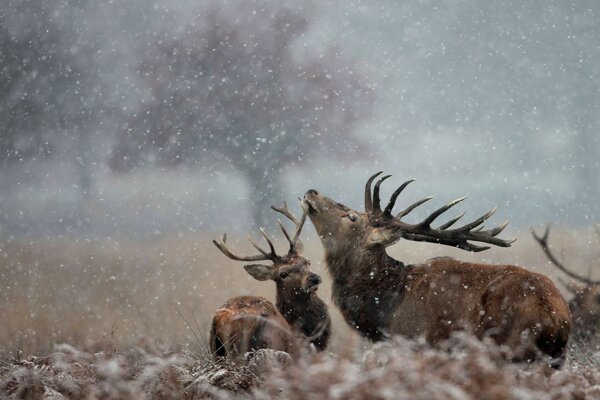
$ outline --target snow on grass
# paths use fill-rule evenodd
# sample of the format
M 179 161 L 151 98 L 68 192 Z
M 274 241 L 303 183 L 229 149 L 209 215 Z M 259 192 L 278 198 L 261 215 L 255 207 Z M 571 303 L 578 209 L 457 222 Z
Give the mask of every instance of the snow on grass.
M 570 349 L 568 362 L 562 370 L 556 371 L 542 363 L 516 364 L 505 362 L 503 349 L 488 342 L 482 342 L 463 334 L 457 334 L 439 348 L 433 348 L 422 342 L 395 337 L 392 341 L 375 344 L 354 352 L 354 360 L 326 353 L 314 354 L 292 361 L 280 352 L 260 351 L 240 360 L 225 360 L 185 353 L 173 353 L 135 348 L 123 353 L 111 352 L 92 352 L 65 345 L 56 346 L 54 354 L 43 357 L 30 356 L 3 362 L 0 367 L 0 398 L 115 399 L 228 399 L 237 398 L 268 399 L 275 398 L 298 399 L 506 399 L 580 399 L 600 397 L 600 369 L 594 354 L 576 360 L 586 349 Z

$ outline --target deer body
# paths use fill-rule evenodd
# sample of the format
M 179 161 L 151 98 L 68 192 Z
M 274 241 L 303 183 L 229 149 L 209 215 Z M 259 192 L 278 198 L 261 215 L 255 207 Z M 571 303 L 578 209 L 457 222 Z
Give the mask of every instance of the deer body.
M 347 323 L 372 340 L 380 340 L 390 335 L 399 334 L 411 337 L 424 336 L 431 344 L 447 338 L 453 330 L 470 330 L 478 337 L 491 336 L 497 343 L 506 344 L 522 353 L 516 358 L 529 358 L 532 347 L 542 348 L 554 358 L 561 354 L 570 328 L 563 318 L 569 314 L 567 306 L 557 290 L 546 277 L 512 266 L 498 266 L 464 263 L 453 259 L 440 257 L 415 265 L 404 265 L 387 256 L 387 260 L 380 264 L 361 264 L 365 271 L 352 274 L 356 279 L 345 280 L 335 276 L 336 263 L 331 264 L 330 272 L 334 278 L 334 302 L 340 309 Z M 523 343 L 523 332 L 529 333 L 531 343 Z M 330 255 L 328 259 L 336 259 L 335 255 Z
M 310 262 L 300 255 L 302 248 L 299 235 L 306 218 L 306 213 L 299 222 L 286 206 L 281 209 L 273 208 L 296 223 L 296 231 L 293 240 L 281 224 L 282 230 L 290 244 L 290 249 L 286 255 L 278 256 L 271 241 L 263 230 L 262 232 L 270 247 L 270 253 L 251 243 L 262 253 L 256 256 L 240 257 L 230 252 L 226 245 L 226 235 L 221 242 L 213 242 L 227 257 L 241 261 L 271 260 L 274 265 L 249 264 L 244 266 L 245 270 L 257 280 L 273 280 L 276 284 L 276 307 L 270 302 L 262 297 L 248 296 L 238 297 L 231 299 L 216 311 L 212 325 L 210 341 L 212 351 L 218 355 L 242 354 L 252 349 L 256 350 L 266 348 L 283 351 L 296 355 L 304 342 L 312 343 L 318 351 L 324 350 L 329 340 L 331 322 L 326 304 L 319 298 L 316 292 L 321 281 L 320 277 L 309 269 Z
M 298 350 L 290 327 L 279 311 L 275 308 L 271 302 L 264 298 L 255 296 L 243 296 L 230 299 L 220 308 L 216 310 L 212 323 L 210 335 L 210 344 L 212 353 L 219 356 L 225 356 L 229 354 L 243 354 L 253 349 L 267 348 L 286 352 L 295 355 Z
M 371 184 L 373 177 L 368 181 L 365 193 L 366 213 L 359 213 L 312 190 L 306 193 L 303 204 L 323 243 L 328 269 L 333 279 L 333 298 L 348 324 L 370 339 L 377 341 L 395 333 L 411 337 L 425 336 L 431 344 L 447 337 L 455 329 L 469 329 L 478 337 L 491 336 L 498 344 L 507 344 L 513 349 L 515 360 L 530 359 L 539 351 L 553 358 L 562 358 L 570 330 L 570 314 L 566 303 L 558 290 L 548 278 L 514 266 L 471 264 L 448 258 L 435 258 L 416 265 L 407 265 L 388 256 L 384 249 L 402 238 L 444 244 L 475 251 L 487 249 L 470 243 L 476 241 L 506 246 L 511 244 L 495 237 L 506 225 L 486 231 L 477 228 L 491 213 L 460 228 L 448 229 L 459 217 L 435 229 L 430 226 L 434 219 L 462 199 L 441 208 L 421 223 L 412 225 L 401 222 L 400 218 L 425 201 L 417 202 L 393 218 L 390 212 L 397 196 L 410 181 L 401 186 L 395 193 L 384 211 L 379 206 L 379 186 L 386 177 L 378 181 L 371 199 Z

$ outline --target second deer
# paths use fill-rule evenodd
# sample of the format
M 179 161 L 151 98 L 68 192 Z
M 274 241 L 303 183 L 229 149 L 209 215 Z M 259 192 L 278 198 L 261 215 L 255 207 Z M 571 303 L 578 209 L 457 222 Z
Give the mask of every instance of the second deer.
M 260 281 L 271 280 L 276 283 L 276 302 L 275 306 L 265 298 L 254 296 L 242 296 L 228 300 L 214 315 L 210 336 L 210 344 L 213 354 L 221 356 L 242 354 L 248 351 L 266 348 L 288 352 L 292 355 L 298 355 L 302 347 L 302 342 L 312 343 L 318 351 L 324 350 L 328 343 L 331 322 L 326 304 L 315 294 L 322 279 L 309 269 L 310 261 L 299 254 L 304 250 L 299 237 L 306 218 L 305 212 L 299 221 L 284 202 L 284 208 L 271 207 L 295 223 L 296 229 L 292 238 L 280 221 L 281 229 L 289 244 L 289 249 L 286 255 L 282 256 L 277 255 L 273 244 L 262 227 L 261 232 L 269 247 L 269 251 L 264 250 L 250 239 L 251 243 L 261 254 L 250 256 L 239 256 L 231 252 L 226 245 L 226 235 L 219 241 L 213 241 L 219 250 L 229 258 L 238 261 L 271 261 L 273 265 L 249 264 L 243 267 L 251 276 Z
M 538 236 L 534 230 L 532 230 L 532 235 L 542 248 L 546 256 L 553 265 L 576 282 L 564 283 L 564 285 L 574 297 L 568 303 L 572 315 L 573 325 L 573 335 L 578 338 L 583 339 L 590 338 L 600 332 L 600 281 L 587 278 L 568 269 L 552 252 L 548 244 L 548 239 L 550 230 L 549 225 L 542 236 Z

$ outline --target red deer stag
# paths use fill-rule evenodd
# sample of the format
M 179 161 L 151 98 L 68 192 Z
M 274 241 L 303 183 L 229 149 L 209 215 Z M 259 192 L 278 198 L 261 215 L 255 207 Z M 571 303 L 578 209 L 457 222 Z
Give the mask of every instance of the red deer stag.
M 230 299 L 215 313 L 212 324 L 210 342 L 212 352 L 220 356 L 242 354 L 248 351 L 266 348 L 284 351 L 296 356 L 302 347 L 301 342 L 306 341 L 313 344 L 320 351 L 325 349 L 330 335 L 330 319 L 326 304 L 315 294 L 322 279 L 309 269 L 310 262 L 300 255 L 303 247 L 299 237 L 306 218 L 306 212 L 299 221 L 284 203 L 284 208 L 271 207 L 293 221 L 296 226 L 295 234 L 292 238 L 280 222 L 280 227 L 289 244 L 289 252 L 283 256 L 277 255 L 273 244 L 262 227 L 261 232 L 271 251 L 264 250 L 250 239 L 251 243 L 261 254 L 250 256 L 237 256 L 226 247 L 226 234 L 220 242 L 213 241 L 220 251 L 231 259 L 239 261 L 271 261 L 273 265 L 249 264 L 243 267 L 254 278 L 261 281 L 272 280 L 276 285 L 276 306 L 264 298 L 253 296 L 243 296 Z
M 392 210 L 398 196 L 412 180 L 403 183 L 393 194 L 384 211 L 380 206 L 380 185 L 389 175 L 379 178 L 371 195 L 371 184 L 380 172 L 368 179 L 365 190 L 365 213 L 357 212 L 313 190 L 309 190 L 305 195 L 302 204 L 322 240 L 328 269 L 333 279 L 333 299 L 348 324 L 373 341 L 397 334 L 413 337 L 424 335 L 431 344 L 448 337 L 451 331 L 468 328 L 479 338 L 489 336 L 498 343 L 509 345 L 514 351 L 513 360 L 530 360 L 541 351 L 554 359 L 557 367 L 562 360 L 570 329 L 570 314 L 566 303 L 559 291 L 547 277 L 515 266 L 474 264 L 445 257 L 431 259 L 415 265 L 407 265 L 386 255 L 386 248 L 401 239 L 437 243 L 472 251 L 480 251 L 490 248 L 470 243 L 479 242 L 508 247 L 513 242 L 496 238 L 508 223 L 489 230 L 483 230 L 482 223 L 493 214 L 494 209 L 472 222 L 457 228 L 450 229 L 463 215 L 456 217 L 436 228 L 431 226 L 435 219 L 465 198 L 457 199 L 435 211 L 420 223 L 410 224 L 401 220 L 414 209 L 431 198 L 421 199 L 393 217 Z
M 574 336 L 581 339 L 589 339 L 596 335 L 600 330 L 600 281 L 587 278 L 572 271 L 563 265 L 551 251 L 548 244 L 548 239 L 550 228 L 549 225 L 542 236 L 538 236 L 534 230 L 532 230 L 532 235 L 542 248 L 549 261 L 561 271 L 571 278 L 580 283 L 565 283 L 565 286 L 574 296 L 568 304 L 572 315 Z

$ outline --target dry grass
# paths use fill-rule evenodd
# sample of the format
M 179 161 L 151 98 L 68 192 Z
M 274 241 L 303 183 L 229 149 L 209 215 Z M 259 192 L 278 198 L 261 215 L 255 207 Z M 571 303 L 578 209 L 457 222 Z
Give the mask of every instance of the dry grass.
M 255 281 L 242 270 L 241 265 L 224 258 L 208 240 L 218 235 L 187 235 L 141 243 L 124 240 L 48 240 L 29 242 L 5 239 L 0 244 L 0 360 L 12 360 L 1 367 L 2 394 L 18 398 L 31 394 L 35 398 L 54 394 L 75 398 L 171 398 L 229 397 L 231 392 L 222 389 L 254 387 L 260 374 L 230 366 L 225 368 L 211 362 L 205 350 L 207 328 L 213 311 L 229 297 L 244 294 L 255 294 L 273 298 L 273 284 Z M 452 351 L 434 350 L 415 342 L 401 340 L 372 347 L 364 343 L 344 324 L 336 309 L 331 305 L 334 322 L 332 343 L 327 354 L 313 357 L 280 371 L 261 375 L 262 385 L 250 395 L 259 398 L 277 397 L 284 393 L 287 398 L 578 398 L 600 396 L 600 382 L 597 355 L 589 347 L 571 349 L 569 366 L 559 373 L 504 364 L 498 357 L 500 350 L 462 337 Z M 417 262 L 436 255 L 450 255 L 461 259 L 522 265 L 554 277 L 560 276 L 549 265 L 528 232 L 522 232 L 517 243 L 511 249 L 494 249 L 485 253 L 471 254 L 426 244 L 402 243 L 391 249 L 391 254 L 407 262 Z M 574 268 L 584 272 L 598 255 L 600 248 L 592 231 L 555 232 L 550 236 L 557 249 L 564 249 L 564 257 Z M 313 268 L 325 278 L 320 294 L 326 301 L 330 301 L 330 282 L 323 265 L 320 243 L 305 238 L 306 255 L 313 260 Z M 246 242 L 235 243 L 243 234 L 229 235 L 233 247 L 250 251 Z M 23 354 L 36 354 L 39 358 L 26 358 Z M 108 393 L 109 386 L 118 391 Z

